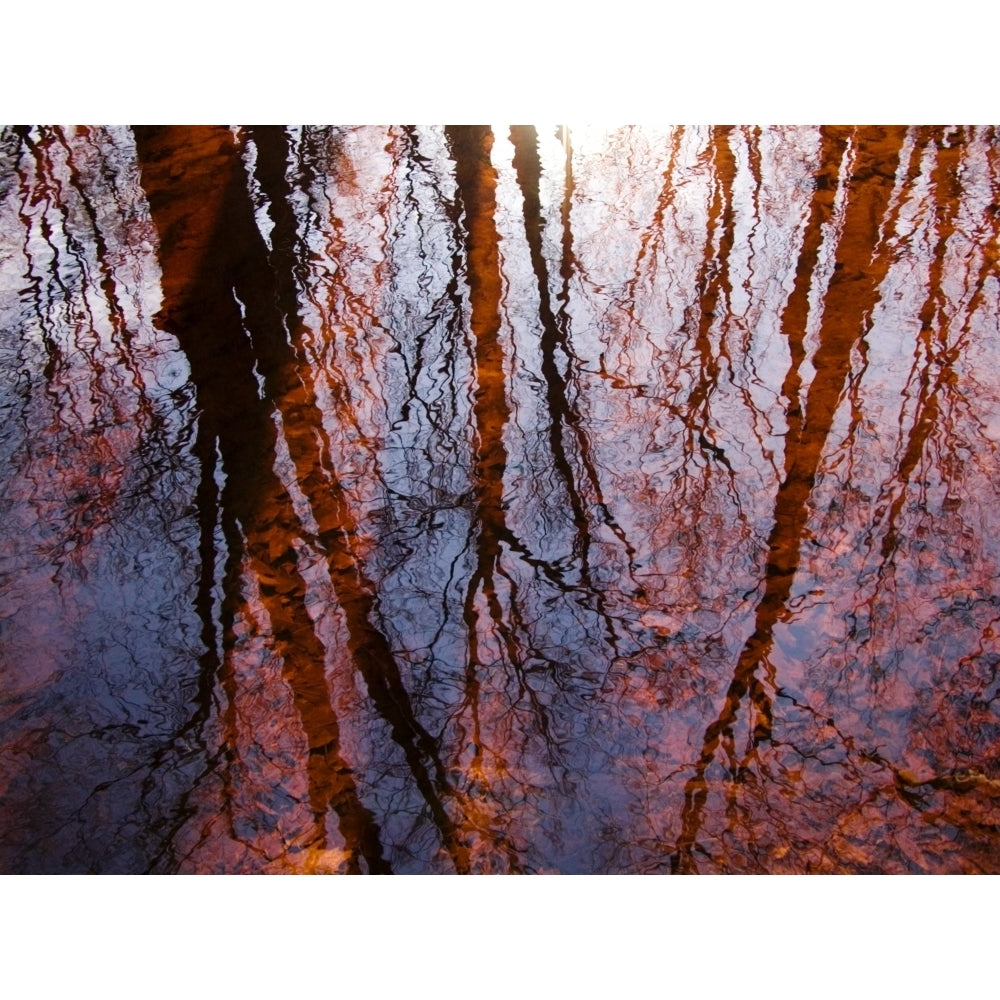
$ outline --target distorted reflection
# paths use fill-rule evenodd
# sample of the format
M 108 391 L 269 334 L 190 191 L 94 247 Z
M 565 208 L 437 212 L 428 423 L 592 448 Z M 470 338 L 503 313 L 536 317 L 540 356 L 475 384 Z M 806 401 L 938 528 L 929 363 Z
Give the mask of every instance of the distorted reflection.
M 699 872 L 1000 872 L 1000 137 L 993 128 L 502 128 L 15 128 L 0 133 L 0 379 L 3 540 L 0 574 L 0 872 L 524 873 Z

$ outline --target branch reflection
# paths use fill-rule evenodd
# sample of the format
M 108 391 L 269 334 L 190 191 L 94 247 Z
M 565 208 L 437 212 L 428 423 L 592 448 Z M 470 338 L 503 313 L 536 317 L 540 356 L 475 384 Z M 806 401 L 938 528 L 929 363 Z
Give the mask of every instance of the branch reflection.
M 4 458 L 0 633 L 0 870 L 14 872 L 995 872 L 1000 821 L 1000 552 L 998 548 L 1000 143 L 995 128 L 514 127 L 9 128 L 0 133 L 0 448 Z

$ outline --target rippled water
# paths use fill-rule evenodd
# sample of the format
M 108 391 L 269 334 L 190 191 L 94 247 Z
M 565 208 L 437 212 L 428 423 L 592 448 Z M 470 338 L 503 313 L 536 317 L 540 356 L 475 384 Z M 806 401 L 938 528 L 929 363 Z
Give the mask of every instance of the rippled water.
M 504 128 L 7 129 L 0 137 L 0 871 L 23 872 L 1000 872 L 1000 268 L 1000 138 L 994 129 Z

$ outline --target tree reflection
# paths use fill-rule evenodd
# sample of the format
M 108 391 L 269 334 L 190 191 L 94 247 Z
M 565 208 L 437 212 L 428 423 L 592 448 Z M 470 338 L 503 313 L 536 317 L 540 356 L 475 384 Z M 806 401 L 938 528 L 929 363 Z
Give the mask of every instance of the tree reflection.
M 347 872 L 996 871 L 1000 601 L 996 469 L 1000 432 L 996 358 L 1000 148 L 993 128 L 254 128 L 7 129 L 0 142 L 0 303 L 5 517 L 9 519 L 0 636 L 4 681 L 3 870 Z
M 771 738 L 773 721 L 772 694 L 776 681 L 770 670 L 766 686 L 756 672 L 766 664 L 775 626 L 786 613 L 809 517 L 808 504 L 837 405 L 845 389 L 851 366 L 851 351 L 865 332 L 865 322 L 877 299 L 878 289 L 889 264 L 880 249 L 879 234 L 890 194 L 881 175 L 892 176 L 902 139 L 900 134 L 877 144 L 862 142 L 856 152 L 836 252 L 836 265 L 825 295 L 818 345 L 811 362 L 817 371 L 805 395 L 798 395 L 798 373 L 785 383 L 795 385 L 788 410 L 791 417 L 785 457 L 785 475 L 777 494 L 762 596 L 757 607 L 754 631 L 741 652 L 722 712 L 707 730 L 695 774 L 687 784 L 681 836 L 677 845 L 679 871 L 688 869 L 707 793 L 704 775 L 722 738 L 728 743 L 735 776 L 743 773 L 758 744 Z M 745 757 L 738 759 L 732 742 L 738 710 L 745 696 L 753 706 L 752 734 Z M 831 157 L 821 169 L 820 178 L 831 176 L 846 150 L 846 140 L 829 144 Z M 810 223 L 815 227 L 822 223 L 824 197 L 820 197 Z M 800 343 L 802 335 L 795 326 L 790 337 Z M 801 356 L 801 347 L 792 351 L 793 365 Z
M 273 413 L 294 389 L 295 362 L 281 315 L 275 309 L 274 279 L 267 252 L 255 224 L 233 138 L 227 130 L 135 130 L 146 195 L 161 236 L 160 253 L 164 288 L 163 322 L 175 332 L 191 364 L 192 380 L 198 390 L 200 451 L 203 458 L 218 449 L 224 482 L 218 497 L 228 554 L 223 587 L 222 656 L 231 655 L 236 643 L 234 624 L 240 603 L 239 577 L 244 556 L 251 561 L 273 651 L 278 655 L 306 738 L 309 800 L 315 830 L 301 846 L 326 848 L 325 815 L 333 807 L 352 863 L 363 856 L 371 872 L 386 871 L 373 818 L 359 800 L 350 769 L 340 754 L 339 726 L 324 675 L 324 651 L 307 612 L 306 585 L 299 568 L 298 541 L 303 533 L 290 495 L 275 472 L 277 437 Z M 214 462 L 202 465 L 202 539 L 203 571 L 216 563 L 209 540 L 217 520 L 213 501 Z M 383 639 L 363 621 L 363 591 L 353 598 L 362 604 L 352 632 L 356 656 L 391 659 Z M 240 756 L 232 665 L 220 664 L 228 705 L 228 755 Z M 300 452 L 288 441 L 303 486 L 320 473 L 319 455 Z M 337 533 L 332 557 L 351 564 L 343 532 Z M 171 180 L 180 158 L 188 158 L 182 184 Z M 213 669 L 212 641 L 206 666 Z M 199 601 L 205 613 L 204 586 Z

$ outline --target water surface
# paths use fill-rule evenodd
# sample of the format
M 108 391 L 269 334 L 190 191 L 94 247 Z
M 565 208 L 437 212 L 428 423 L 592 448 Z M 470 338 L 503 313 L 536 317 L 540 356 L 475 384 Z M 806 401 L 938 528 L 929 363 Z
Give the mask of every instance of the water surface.
M 494 128 L 25 128 L 0 133 L 0 871 L 9 872 L 682 873 L 686 872 L 1000 872 L 1000 269 L 1000 135 L 988 128 Z

